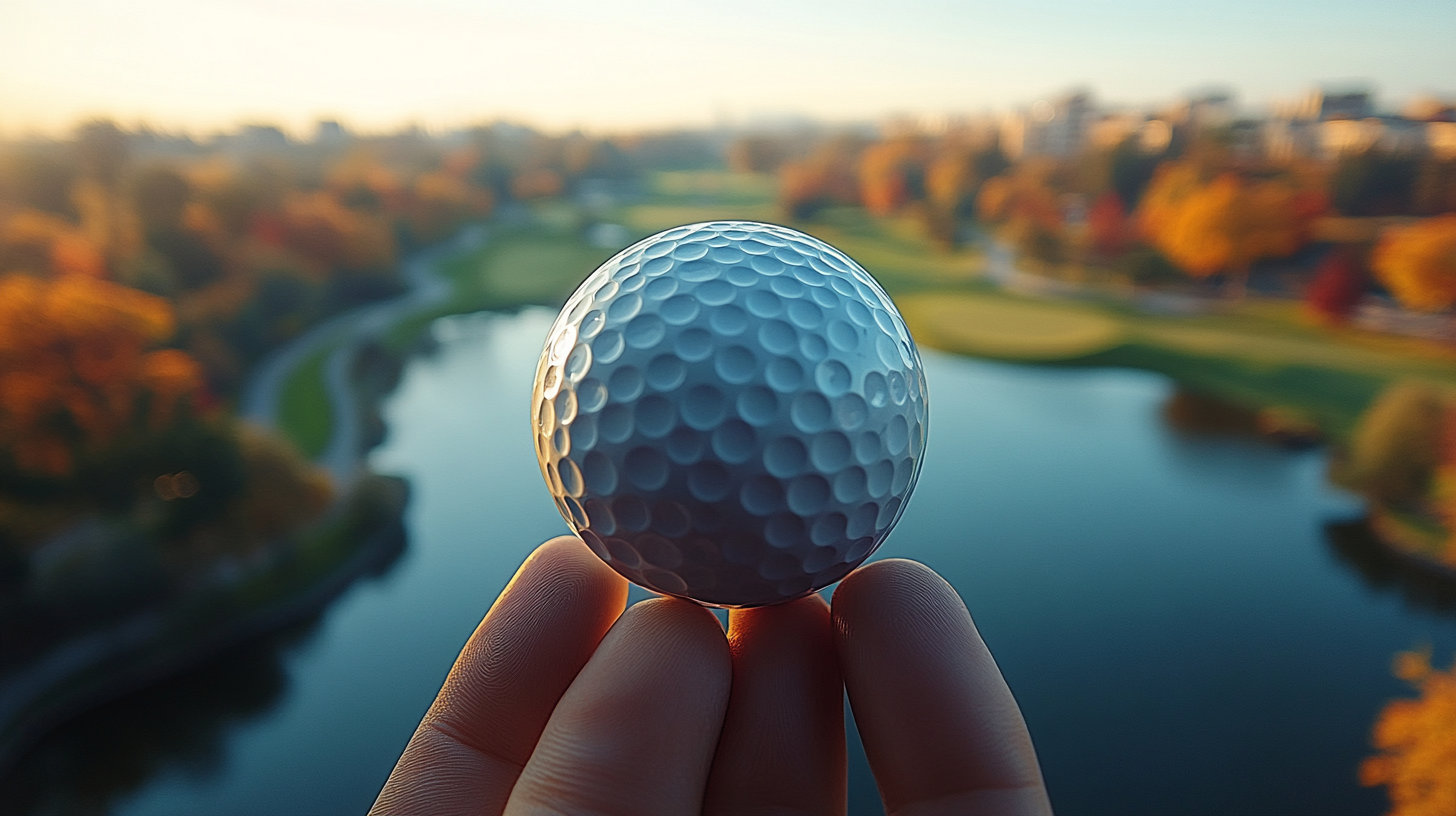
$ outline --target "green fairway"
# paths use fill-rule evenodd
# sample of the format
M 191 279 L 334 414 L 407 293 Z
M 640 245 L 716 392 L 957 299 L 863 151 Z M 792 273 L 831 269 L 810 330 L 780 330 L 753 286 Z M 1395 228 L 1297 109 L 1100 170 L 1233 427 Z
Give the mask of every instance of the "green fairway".
M 476 286 L 479 293 L 489 298 L 522 303 L 558 304 L 598 266 L 614 252 L 549 235 L 518 235 L 504 237 L 477 260 L 474 270 L 466 270 L 467 277 L 475 276 L 465 287 Z
M 439 266 L 440 273 L 452 283 L 452 292 L 448 300 L 437 308 L 416 314 L 396 324 L 384 337 L 385 345 L 398 350 L 406 349 L 430 322 L 441 316 L 493 309 L 508 309 L 528 305 L 558 306 L 598 266 L 614 254 L 616 250 L 592 246 L 584 242 L 574 230 L 533 224 L 527 227 L 496 227 L 483 247 L 445 260 Z M 561 217 L 552 209 L 553 219 Z
M 1104 351 L 1118 345 L 1124 334 L 1124 328 L 1114 319 L 1086 310 L 1016 300 L 989 295 L 958 292 L 910 295 L 899 298 L 897 303 L 916 338 L 930 347 L 972 355 L 1031 361 L 1068 359 Z
M 637 198 L 618 203 L 601 217 L 624 225 L 634 238 L 685 223 L 734 218 L 786 223 L 839 247 L 876 276 L 895 297 L 920 343 L 943 350 L 1014 362 L 1058 365 L 1135 367 L 1164 373 L 1184 386 L 1254 408 L 1279 407 L 1309 419 L 1337 438 L 1346 435 L 1371 399 L 1391 382 L 1412 377 L 1456 388 L 1456 350 L 1438 343 L 1314 325 L 1302 316 L 1298 303 L 1272 300 L 1217 304 L 1209 314 L 1177 316 L 1150 314 L 1119 297 L 1090 295 L 1077 299 L 1031 297 L 1005 292 L 983 275 L 984 258 L 974 247 L 949 250 L 934 245 L 914 217 L 876 218 L 857 208 L 829 208 L 806 222 L 786 222 L 776 203 L 773 177 L 720 171 L 682 171 L 652 174 Z M 588 246 L 580 237 L 584 217 L 567 199 L 536 205 L 529 226 L 497 226 L 485 247 L 441 264 L 456 287 L 447 305 L 398 325 L 390 337 L 395 344 L 405 343 L 437 315 L 493 308 L 557 304 L 613 250 Z M 315 440 L 327 428 L 299 434 Z
M 304 455 L 311 459 L 317 458 L 327 448 L 332 436 L 332 406 L 324 384 L 324 367 L 331 348 L 325 348 L 315 353 L 293 371 L 283 385 L 279 410 L 279 427 Z
M 859 208 L 836 208 L 824 211 L 815 221 L 791 223 L 795 228 L 819 238 L 840 249 L 869 271 L 893 294 L 947 286 L 972 285 L 984 289 L 979 280 L 985 264 L 981 254 L 973 248 L 944 249 L 936 247 L 924 234 L 921 225 L 909 218 L 875 219 Z

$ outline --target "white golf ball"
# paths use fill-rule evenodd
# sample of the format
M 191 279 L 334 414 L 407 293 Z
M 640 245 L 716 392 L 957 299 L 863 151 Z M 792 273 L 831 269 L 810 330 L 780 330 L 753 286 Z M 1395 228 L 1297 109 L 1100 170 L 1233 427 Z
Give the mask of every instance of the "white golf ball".
M 544 477 L 565 520 L 606 563 L 629 580 L 656 592 L 721 607 L 759 606 L 796 599 L 845 577 L 880 545 L 900 516 L 917 479 L 926 440 L 928 398 L 921 360 L 903 320 L 883 288 L 860 266 L 827 243 L 789 228 L 753 222 L 727 221 L 677 227 L 639 241 L 600 266 L 570 297 L 550 330 L 538 365 L 531 412 L 536 448 Z

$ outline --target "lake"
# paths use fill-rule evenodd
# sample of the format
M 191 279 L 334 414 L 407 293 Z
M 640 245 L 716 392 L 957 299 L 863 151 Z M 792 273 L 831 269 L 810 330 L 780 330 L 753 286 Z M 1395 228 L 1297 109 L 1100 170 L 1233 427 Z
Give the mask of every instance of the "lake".
M 1327 484 L 1323 450 L 1291 451 L 1239 439 L 1192 437 L 1166 427 L 1160 413 L 1174 386 L 1161 376 L 1136 371 L 1053 369 L 998 364 L 926 352 L 931 411 L 929 446 L 917 491 L 898 528 L 874 557 L 909 557 L 931 564 L 961 592 L 1023 708 L 1059 814 L 1381 813 L 1384 792 L 1359 787 L 1355 771 L 1370 750 L 1370 728 L 1384 703 L 1409 691 L 1389 670 L 1395 652 L 1429 644 L 1442 666 L 1456 648 L 1456 616 L 1422 592 L 1380 572 L 1379 556 L 1345 523 L 1361 515 L 1361 502 Z M 527 419 L 531 378 L 552 313 L 529 309 L 518 314 L 455 317 L 435 324 L 438 349 L 411 361 L 400 387 L 384 407 L 390 436 L 371 458 L 374 469 L 409 478 L 408 549 L 386 574 L 357 585 L 317 620 L 76 720 L 37 746 L 16 775 L 50 802 L 109 804 L 120 814 L 355 814 L 366 811 L 462 644 L 522 559 L 542 540 L 565 531 L 537 471 Z M 863 757 L 851 754 L 851 814 L 881 813 Z

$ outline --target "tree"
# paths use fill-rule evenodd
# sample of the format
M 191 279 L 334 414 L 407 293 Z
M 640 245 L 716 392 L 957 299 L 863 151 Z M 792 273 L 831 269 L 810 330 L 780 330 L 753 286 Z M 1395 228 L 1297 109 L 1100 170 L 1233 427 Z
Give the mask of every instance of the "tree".
M 202 382 L 200 366 L 187 354 L 172 349 L 148 350 L 172 334 L 174 324 L 171 306 L 163 299 L 112 283 L 83 276 L 70 276 L 50 281 L 23 275 L 0 276 L 0 446 L 8 450 L 19 469 L 60 477 L 70 472 L 77 453 L 104 448 L 130 429 L 160 428 L 175 418 L 178 405 L 198 392 Z
M 892 214 L 909 202 L 923 200 L 925 196 L 925 182 L 927 159 L 925 146 L 917 138 L 901 137 L 875 144 L 866 149 L 861 157 L 857 168 L 863 206 L 874 215 L 883 216 Z
M 1161 167 L 1145 195 L 1138 216 L 1143 232 L 1156 247 L 1188 274 L 1201 278 L 1222 272 L 1227 273 L 1237 295 L 1242 295 L 1250 266 L 1260 259 L 1291 255 L 1307 241 L 1310 223 L 1324 209 L 1321 195 L 1300 189 L 1288 180 L 1249 178 L 1227 171 L 1206 182 L 1194 164 L 1174 161 Z
M 282 212 L 287 245 L 302 256 L 318 265 L 321 275 L 337 268 L 359 271 L 388 269 L 396 256 L 392 232 L 382 219 L 347 208 L 327 192 L 311 193 L 296 193 L 288 197 Z
M 1114 258 L 1123 254 L 1131 243 L 1132 231 L 1122 199 L 1116 192 L 1110 191 L 1097 197 L 1088 211 L 1087 220 L 1088 237 L 1093 251 L 1104 258 Z
M 1385 785 L 1391 804 L 1390 816 L 1433 816 L 1456 813 L 1456 702 L 1456 664 L 1444 672 L 1431 667 L 1429 649 L 1421 652 L 1405 652 L 1397 655 L 1394 674 L 1412 685 L 1420 694 L 1416 699 L 1399 699 L 1389 702 L 1380 713 L 1373 729 L 1373 742 L 1381 753 L 1364 761 L 1359 768 L 1360 783 L 1367 786 Z
M 1335 209 L 1344 215 L 1357 216 L 1376 216 L 1412 213 L 1414 191 L 1419 169 L 1418 161 L 1413 157 L 1393 155 L 1374 150 L 1368 150 L 1340 159 L 1330 179 L 1331 200 Z
M 752 173 L 776 173 L 788 158 L 791 152 L 785 138 L 762 135 L 740 137 L 728 146 L 727 159 L 730 168 L 737 172 Z
M 75 144 L 80 167 L 83 174 L 108 189 L 116 188 L 129 157 L 126 134 L 111 120 L 99 119 L 84 123 L 77 129 Z
M 1348 322 L 1365 292 L 1366 284 L 1366 275 L 1357 252 L 1349 247 L 1343 247 L 1329 253 L 1320 262 L 1305 292 L 1305 300 L 1311 311 L 1319 318 L 1335 324 Z
M 132 184 L 132 199 L 143 228 L 149 234 L 164 230 L 171 230 L 180 228 L 184 210 L 191 196 L 191 186 L 181 174 L 168 167 L 154 167 L 140 173 Z
M 1420 221 L 1407 227 L 1390 229 L 1382 237 L 1372 258 L 1372 267 L 1378 279 L 1405 307 L 1426 311 L 1442 311 L 1456 303 L 1456 215 L 1443 215 Z
M 958 240 L 958 228 L 962 220 L 975 215 L 977 197 L 985 181 L 1005 170 L 1008 164 L 996 147 L 978 147 L 974 144 L 960 144 L 951 139 L 945 139 L 924 172 L 925 203 L 921 214 L 932 237 L 944 246 L 954 246 Z
M 1360 419 L 1345 455 L 1335 462 L 1331 472 L 1336 481 L 1359 492 L 1384 505 L 1406 505 L 1419 500 L 1427 494 L 1440 459 L 1446 431 L 1446 408 L 1441 393 L 1427 383 L 1407 382 L 1394 385 L 1382 393 Z
M 1141 149 L 1138 143 L 1138 137 L 1134 136 L 1126 139 L 1113 149 L 1109 157 L 1108 184 L 1126 206 L 1136 206 L 1150 183 L 1161 160 L 1161 155 L 1148 153 Z
M 1045 263 L 1056 263 L 1065 259 L 1066 251 L 1062 210 L 1053 177 L 1055 169 L 1051 164 L 1036 162 L 1022 162 L 1010 174 L 993 177 L 984 183 L 977 198 L 978 218 L 987 223 L 1001 225 L 1002 233 L 1015 243 L 1022 252 Z
M 32 209 L 21 209 L 0 225 L 0 271 L 16 271 L 43 274 L 55 273 L 61 275 L 77 274 L 92 277 L 104 277 L 107 271 L 105 259 L 90 235 L 61 217 Z
M 826 206 L 858 204 L 860 200 L 857 177 L 855 171 L 856 161 L 864 145 L 855 137 L 843 136 L 826 141 L 807 159 L 782 164 L 779 173 L 780 186 L 779 204 L 789 218 L 799 220 L 811 218 Z

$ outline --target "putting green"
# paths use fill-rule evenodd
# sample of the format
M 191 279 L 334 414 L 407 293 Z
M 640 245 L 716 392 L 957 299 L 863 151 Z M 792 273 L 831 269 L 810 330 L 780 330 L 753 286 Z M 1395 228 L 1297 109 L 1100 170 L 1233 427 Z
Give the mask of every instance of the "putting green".
M 897 303 L 918 342 L 948 351 L 1016 360 L 1054 360 L 1074 358 L 1112 348 L 1123 339 L 1123 330 L 1117 321 L 1094 313 L 1052 305 L 957 293 L 903 296 Z

